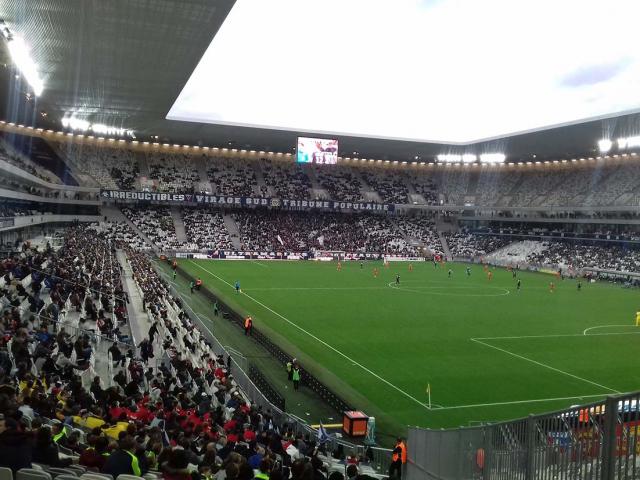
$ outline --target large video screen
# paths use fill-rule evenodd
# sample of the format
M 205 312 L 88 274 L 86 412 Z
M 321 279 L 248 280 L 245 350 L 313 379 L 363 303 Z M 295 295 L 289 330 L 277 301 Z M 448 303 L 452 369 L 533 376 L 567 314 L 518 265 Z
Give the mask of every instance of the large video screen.
M 338 139 L 326 139 L 302 137 L 298 137 L 297 156 L 297 162 L 302 163 L 329 164 L 336 164 L 338 155 Z

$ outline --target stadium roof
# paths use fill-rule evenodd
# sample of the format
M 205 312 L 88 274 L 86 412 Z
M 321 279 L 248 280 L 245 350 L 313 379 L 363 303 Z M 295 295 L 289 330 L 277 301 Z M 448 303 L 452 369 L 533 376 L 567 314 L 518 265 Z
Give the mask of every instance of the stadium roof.
M 120 0 L 98 1 L 76 0 L 3 0 L 0 4 L 0 18 L 29 44 L 32 56 L 39 66 L 45 83 L 43 94 L 37 98 L 26 99 L 28 88 L 24 80 L 16 77 L 4 41 L 0 59 L 7 67 L 0 69 L 0 80 L 5 93 L 0 100 L 6 120 L 60 130 L 62 117 L 72 114 L 91 122 L 133 130 L 139 140 L 150 140 L 157 135 L 159 142 L 224 146 L 256 150 L 293 151 L 297 134 L 308 132 L 166 120 L 168 114 L 235 4 L 235 0 Z M 572 125 L 501 137 L 469 146 L 339 135 L 341 155 L 399 160 L 430 159 L 439 153 L 490 152 L 506 152 L 510 159 L 551 158 L 567 158 L 594 154 L 596 141 L 603 137 L 635 136 L 640 132 L 640 115 L 630 114 Z M 207 70 L 208 75 L 231 79 L 249 75 L 258 81 L 265 76 L 289 76 L 296 74 L 296 61 L 292 58 L 290 71 L 280 71 L 280 62 L 273 61 L 273 71 L 256 71 L 249 57 L 241 56 L 231 65 L 221 65 L 218 71 Z M 341 107 L 336 106 L 337 115 L 341 115 Z

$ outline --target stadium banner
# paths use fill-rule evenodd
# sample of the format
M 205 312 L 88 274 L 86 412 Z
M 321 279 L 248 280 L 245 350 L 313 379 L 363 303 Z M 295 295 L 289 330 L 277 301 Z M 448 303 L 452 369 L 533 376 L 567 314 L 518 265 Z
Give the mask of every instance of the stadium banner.
M 405 256 L 399 256 L 387 255 L 385 256 L 384 257 L 384 261 L 391 262 L 423 262 L 427 260 L 425 257 Z
M 210 251 L 206 253 L 198 252 L 174 252 L 175 258 L 210 259 L 235 260 L 307 260 L 311 259 L 318 260 L 335 260 L 336 258 L 330 255 L 325 255 L 321 252 L 276 252 L 236 251 L 221 250 L 217 251 Z M 342 253 L 342 259 L 355 261 L 360 260 L 378 260 L 382 258 L 382 254 L 376 253 Z M 421 258 L 419 260 L 425 260 Z
M 287 252 L 255 252 L 233 251 L 221 251 L 210 251 L 207 253 L 175 252 L 175 258 L 182 258 L 207 259 L 235 260 L 305 260 L 309 257 L 309 253 Z
M 312 209 L 326 211 L 365 211 L 392 212 L 396 209 L 394 204 L 390 204 L 371 202 L 348 202 L 329 200 L 318 200 L 286 199 L 266 197 L 225 196 L 200 194 L 166 193 L 111 190 L 101 190 L 101 198 L 105 203 L 110 201 L 131 203 L 138 202 L 151 202 L 171 204 L 200 204 L 217 205 L 225 207 L 254 207 L 259 206 L 263 207 L 287 209 Z

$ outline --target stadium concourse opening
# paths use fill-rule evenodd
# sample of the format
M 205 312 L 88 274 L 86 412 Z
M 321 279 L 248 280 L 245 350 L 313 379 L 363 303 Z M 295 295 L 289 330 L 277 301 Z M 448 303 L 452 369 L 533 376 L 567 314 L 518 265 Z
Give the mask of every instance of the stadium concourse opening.
M 640 361 L 637 352 L 640 330 L 640 121 L 637 1 L 406 1 L 204 0 L 148 2 L 72 2 L 64 0 L 0 3 L 0 480 L 346 480 L 539 479 L 640 480 Z M 530 32 L 532 25 L 544 25 L 545 35 Z

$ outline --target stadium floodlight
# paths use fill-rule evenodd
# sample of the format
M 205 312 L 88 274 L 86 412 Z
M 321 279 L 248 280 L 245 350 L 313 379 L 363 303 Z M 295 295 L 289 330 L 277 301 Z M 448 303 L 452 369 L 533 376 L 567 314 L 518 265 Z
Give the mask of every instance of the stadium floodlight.
M 132 130 L 110 126 L 103 124 L 93 124 L 86 120 L 79 119 L 74 114 L 65 116 L 61 119 L 62 127 L 83 132 L 91 131 L 97 134 L 106 135 L 128 136 L 135 139 L 136 137 L 134 131 Z
M 640 136 L 634 136 L 632 137 L 620 138 L 617 140 L 618 148 L 622 150 L 622 149 L 626 149 L 640 147 Z
M 476 162 L 477 160 L 477 156 L 474 154 L 463 154 L 462 157 L 462 162 L 465 163 L 469 163 Z
M 613 146 L 613 142 L 611 140 L 607 139 L 601 139 L 598 143 L 598 147 L 600 151 L 600 152 L 605 153 L 609 151 L 612 147 Z
M 483 163 L 501 163 L 505 161 L 506 157 L 506 155 L 502 153 L 486 153 L 488 154 L 484 154 L 480 155 L 480 162 Z
M 31 87 L 36 97 L 40 96 L 44 88 L 44 82 L 39 76 L 37 63 L 31 57 L 30 50 L 26 43 L 19 37 L 13 34 L 6 27 L 1 30 L 7 40 L 8 48 L 13 61 L 19 70 L 23 75 Z
M 440 154 L 436 157 L 438 162 L 449 163 L 454 163 L 461 162 L 462 160 L 462 155 L 456 154 Z

